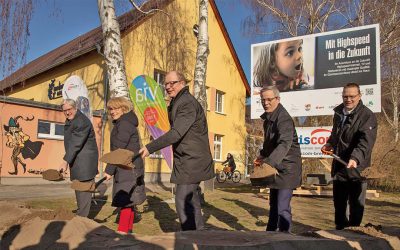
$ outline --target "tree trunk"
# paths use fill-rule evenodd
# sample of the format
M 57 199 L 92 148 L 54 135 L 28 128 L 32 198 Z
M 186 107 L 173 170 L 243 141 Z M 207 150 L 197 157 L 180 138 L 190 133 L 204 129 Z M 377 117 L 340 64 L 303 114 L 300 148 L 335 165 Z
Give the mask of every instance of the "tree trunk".
M 129 94 L 127 86 L 127 82 L 125 68 L 124 59 L 121 44 L 120 32 L 119 25 L 116 18 L 114 5 L 113 0 L 98 0 L 98 9 L 102 27 L 104 46 L 104 59 L 106 63 L 107 67 L 107 74 L 109 79 L 110 97 L 124 97 L 129 98 Z
M 201 105 L 206 112 L 207 108 L 206 85 L 207 58 L 209 53 L 208 36 L 208 0 L 199 0 L 199 30 L 197 39 L 197 43 L 196 62 L 194 76 L 194 95 Z

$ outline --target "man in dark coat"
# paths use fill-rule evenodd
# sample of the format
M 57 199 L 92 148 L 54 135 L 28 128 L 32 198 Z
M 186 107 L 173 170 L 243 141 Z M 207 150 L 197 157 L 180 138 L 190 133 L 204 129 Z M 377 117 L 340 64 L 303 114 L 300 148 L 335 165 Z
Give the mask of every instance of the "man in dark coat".
M 365 178 L 361 177 L 361 172 L 370 165 L 372 151 L 377 135 L 377 121 L 375 116 L 371 110 L 364 106 L 361 100 L 361 93 L 358 84 L 352 83 L 348 83 L 344 88 L 342 93 L 343 103 L 338 106 L 334 109 L 333 127 L 331 135 L 326 144 L 322 147 L 322 152 L 328 154 L 331 152 L 337 155 L 343 160 L 348 163 L 347 166 L 333 159 L 331 172 L 333 179 L 333 195 L 335 211 L 335 219 L 336 229 L 340 230 L 349 226 L 360 226 L 362 220 L 364 209 L 367 185 Z M 348 202 L 349 204 L 349 218 L 347 217 L 346 212 Z
M 290 203 L 294 189 L 301 185 L 301 178 L 302 168 L 300 147 L 298 143 L 298 138 L 292 118 L 286 110 L 280 103 L 279 90 L 274 86 L 269 86 L 264 88 L 260 92 L 261 102 L 265 112 L 261 117 L 264 121 L 263 125 L 264 131 L 264 140 L 263 147 L 259 155 L 255 161 L 255 165 L 259 165 L 263 163 L 269 165 L 277 170 L 277 174 L 272 182 L 268 186 L 270 189 L 270 209 L 269 218 L 266 231 L 275 231 L 277 230 L 286 232 L 289 231 L 292 219 L 291 208 Z
M 200 182 L 214 177 L 214 166 L 209 144 L 207 123 L 203 108 L 199 103 L 190 93 L 183 75 L 176 71 L 171 71 L 166 75 L 165 82 L 165 89 L 171 100 L 170 104 L 168 108 L 168 112 L 171 129 L 162 136 L 148 144 L 140 150 L 142 157 L 144 157 L 167 146 L 172 145 L 174 158 L 171 178 L 171 182 L 176 184 L 176 194 L 175 199 L 176 207 L 182 230 L 200 230 L 204 228 L 204 223 L 201 211 L 200 197 L 198 192 Z
M 64 127 L 64 140 L 65 154 L 63 158 L 63 162 L 60 167 L 60 170 L 65 171 L 69 165 L 70 171 L 70 176 L 71 180 L 77 180 L 83 182 L 93 182 L 95 177 L 98 172 L 98 150 L 94 130 L 90 120 L 76 108 L 75 100 L 67 99 L 63 101 L 62 107 L 66 120 Z M 91 199 L 91 192 L 75 191 L 78 209 L 76 213 L 78 216 L 87 217 L 90 211 Z

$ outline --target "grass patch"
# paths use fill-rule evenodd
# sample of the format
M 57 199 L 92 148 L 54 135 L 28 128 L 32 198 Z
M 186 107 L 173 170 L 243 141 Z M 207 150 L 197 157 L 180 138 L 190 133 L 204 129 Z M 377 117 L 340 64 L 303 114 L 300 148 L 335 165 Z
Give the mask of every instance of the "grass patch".
M 213 192 L 205 192 L 205 203 L 202 208 L 207 228 L 222 230 L 264 231 L 268 219 L 269 207 L 268 200 L 257 196 L 255 190 L 248 185 L 236 185 L 216 188 Z M 157 192 L 147 192 L 147 201 L 138 207 L 140 214 L 140 220 L 135 222 L 133 229 L 135 234 L 148 235 L 155 235 L 167 232 L 175 232 L 180 230 L 174 203 L 164 202 L 171 199 L 171 193 L 165 190 L 157 190 Z M 313 230 L 328 229 L 334 229 L 333 216 L 334 212 L 332 198 L 310 197 L 301 197 L 295 196 L 292 200 L 293 226 L 292 231 L 297 234 Z M 400 193 L 381 193 L 381 197 L 368 200 L 364 216 L 363 225 L 369 222 L 385 226 L 398 226 L 400 222 L 398 214 L 400 207 Z M 105 196 L 103 200 L 99 200 L 97 205 L 93 204 L 89 217 L 113 230 L 117 229 L 118 209 L 111 207 L 111 198 Z M 57 210 L 62 209 L 76 210 L 76 203 L 74 198 L 66 198 L 62 199 L 39 199 L 26 201 L 26 205 L 32 208 Z

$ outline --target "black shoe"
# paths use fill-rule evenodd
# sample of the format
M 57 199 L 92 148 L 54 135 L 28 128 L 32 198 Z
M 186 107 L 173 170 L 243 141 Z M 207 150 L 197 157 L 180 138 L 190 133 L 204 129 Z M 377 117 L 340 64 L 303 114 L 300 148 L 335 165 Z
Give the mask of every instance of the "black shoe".
M 11 175 L 17 175 L 19 173 L 16 171 L 12 172 L 7 172 Z
M 25 174 L 26 172 L 26 164 L 22 164 L 22 165 L 24 172 Z

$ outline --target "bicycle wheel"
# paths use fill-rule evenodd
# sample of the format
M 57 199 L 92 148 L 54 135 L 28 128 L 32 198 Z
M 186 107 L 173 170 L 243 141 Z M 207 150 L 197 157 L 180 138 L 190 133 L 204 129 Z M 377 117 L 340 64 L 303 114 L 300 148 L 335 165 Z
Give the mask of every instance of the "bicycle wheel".
M 235 170 L 232 174 L 232 180 L 234 183 L 238 183 L 241 179 L 241 175 L 239 171 L 237 170 Z
M 217 175 L 217 181 L 220 183 L 222 183 L 226 181 L 227 176 L 225 172 L 224 171 L 220 171 Z

